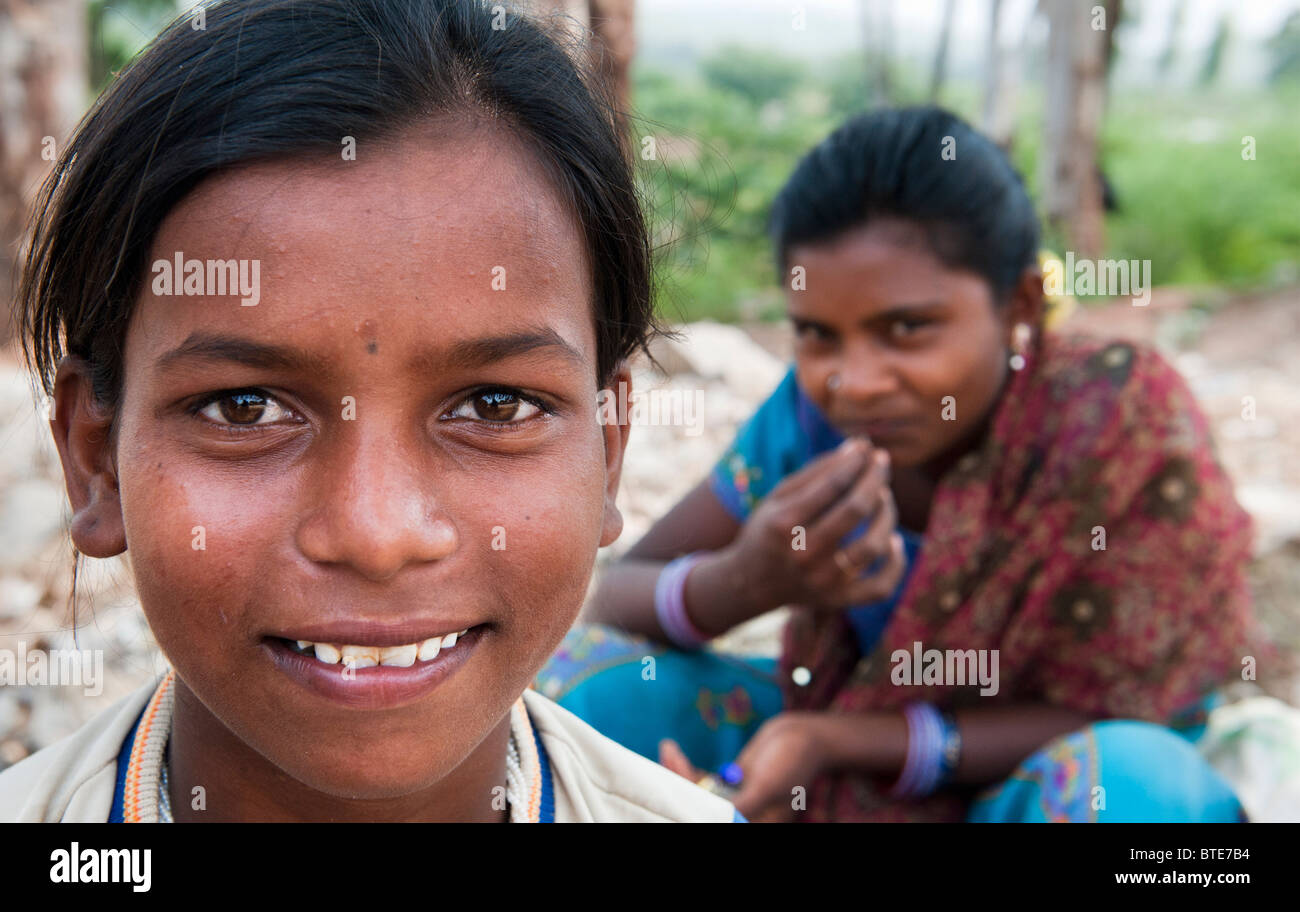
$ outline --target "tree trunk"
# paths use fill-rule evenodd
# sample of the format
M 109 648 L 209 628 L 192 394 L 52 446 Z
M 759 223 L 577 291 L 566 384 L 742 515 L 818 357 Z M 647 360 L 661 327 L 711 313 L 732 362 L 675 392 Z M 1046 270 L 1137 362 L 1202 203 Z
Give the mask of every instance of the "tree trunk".
M 579 40 L 590 39 L 586 49 L 587 59 L 597 74 L 609 84 L 621 111 L 627 111 L 630 100 L 630 70 L 635 51 L 635 31 L 634 24 L 635 0 L 527 0 L 526 6 L 532 14 L 542 17 L 560 16 L 572 36 Z
M 1079 256 L 1095 258 L 1104 250 L 1104 233 L 1102 188 L 1097 163 L 1097 144 L 1105 96 L 1105 31 L 1093 28 L 1091 5 L 1073 0 L 1044 0 L 1049 26 L 1042 168 L 1043 200 L 1048 219 L 1063 230 L 1067 243 Z M 1116 25 L 1108 20 L 1105 24 L 1107 31 Z
M 1001 0 L 991 0 L 986 50 L 987 58 L 983 130 L 1000 148 L 1010 153 L 1013 147 L 1018 118 L 1019 97 L 1025 61 L 1032 56 L 1034 16 L 1025 23 L 1019 36 L 1013 39 L 1014 45 L 1004 41 L 1004 6 Z
M 589 17 L 592 31 L 598 46 L 591 48 L 597 69 L 611 86 L 621 110 L 627 111 L 630 103 L 630 71 L 636 48 L 635 33 L 635 0 L 589 0 Z
M 1167 26 L 1164 47 L 1157 61 L 1157 72 L 1161 79 L 1168 79 L 1172 73 L 1178 54 L 1186 18 L 1186 0 L 1174 0 Z
M 87 104 L 87 13 L 85 0 L 0 0 L 0 289 L 8 316 L 13 306 L 15 268 L 26 240 L 26 223 L 37 192 L 64 147 Z M 8 342 L 12 323 L 9 319 L 1 332 Z
M 946 67 L 951 33 L 955 12 L 955 0 L 945 0 L 941 29 L 932 68 L 929 97 L 932 102 L 937 102 L 946 76 Z M 998 1 L 994 0 L 995 9 Z
M 886 106 L 891 104 L 893 93 L 891 74 L 892 44 L 892 0 L 860 0 L 860 7 L 864 39 L 864 57 L 866 69 L 867 96 L 872 106 Z
M 1002 56 L 1000 46 L 1000 31 L 1002 0 L 990 0 L 988 27 L 986 46 L 985 88 L 982 108 L 983 112 L 982 119 L 984 131 L 996 142 L 1000 142 L 998 131 L 1001 119 L 999 102 L 1001 97 L 1003 78 Z

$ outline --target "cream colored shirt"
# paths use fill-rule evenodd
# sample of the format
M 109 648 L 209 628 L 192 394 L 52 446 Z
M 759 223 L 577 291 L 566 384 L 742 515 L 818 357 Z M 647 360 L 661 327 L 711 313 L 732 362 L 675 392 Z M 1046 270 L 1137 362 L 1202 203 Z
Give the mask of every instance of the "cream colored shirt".
M 551 767 L 556 822 L 733 822 L 737 814 L 732 804 L 609 739 L 548 698 L 530 689 L 523 694 L 531 722 L 546 748 Z M 0 773 L 0 822 L 107 822 L 113 802 L 118 754 L 158 683 L 153 680 L 85 724 L 79 730 Z

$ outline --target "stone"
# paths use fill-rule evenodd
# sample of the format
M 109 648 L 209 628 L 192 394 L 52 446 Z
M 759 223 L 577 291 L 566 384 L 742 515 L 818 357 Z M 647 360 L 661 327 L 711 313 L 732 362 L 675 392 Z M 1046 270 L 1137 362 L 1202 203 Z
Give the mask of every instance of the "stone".
M 1289 542 L 1300 541 L 1300 489 L 1283 484 L 1248 483 L 1238 485 L 1235 490 L 1237 500 L 1251 515 L 1256 524 L 1255 556 L 1260 557 L 1284 546 Z
M 46 479 L 28 479 L 11 485 L 0 500 L 0 570 L 11 570 L 23 567 L 42 549 L 49 538 L 62 533 L 67 499 L 63 488 Z
M 762 397 L 770 393 L 780 381 L 787 367 L 754 342 L 742 329 L 709 321 L 701 321 L 680 327 L 682 338 L 676 341 L 659 339 L 652 345 L 651 352 L 671 376 L 688 371 L 704 379 L 723 381 L 729 390 L 745 398 Z

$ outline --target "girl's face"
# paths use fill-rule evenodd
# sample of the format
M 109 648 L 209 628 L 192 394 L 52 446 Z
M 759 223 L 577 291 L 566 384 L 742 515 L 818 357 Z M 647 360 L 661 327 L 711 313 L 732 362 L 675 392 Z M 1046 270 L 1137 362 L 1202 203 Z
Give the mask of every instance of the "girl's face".
M 578 614 L 598 549 L 617 538 L 622 522 L 613 504 L 627 429 L 597 423 L 596 343 L 586 249 L 579 228 L 534 159 L 505 133 L 486 126 L 449 141 L 429 133 L 359 146 L 355 160 L 261 163 L 209 178 L 170 213 L 157 236 L 149 260 L 246 260 L 260 263 L 260 300 L 246 307 L 238 295 L 158 295 L 151 272 L 127 331 L 124 391 L 111 466 L 100 475 L 76 466 L 90 451 L 75 429 L 61 445 L 74 507 L 75 545 L 94 557 L 129 551 L 140 597 L 154 634 L 188 689 L 229 732 L 297 781 L 334 797 L 386 798 L 430 787 L 452 772 L 492 731 L 504 762 L 503 718 Z M 371 649 L 406 646 L 467 629 L 469 634 L 428 662 L 406 650 L 391 655 L 407 665 L 330 664 L 293 650 L 295 640 Z
M 937 259 L 914 224 L 881 218 L 822 243 L 791 247 L 788 263 L 806 269 L 806 289 L 787 291 L 788 313 L 796 332 L 796 367 L 799 385 L 845 436 L 865 435 L 888 452 L 895 467 L 921 466 L 941 457 L 969 439 L 993 407 L 1008 371 L 1008 353 L 1013 322 L 1028 313 L 1018 290 L 1015 303 L 1002 310 L 995 309 L 987 281 L 975 273 L 949 269 Z

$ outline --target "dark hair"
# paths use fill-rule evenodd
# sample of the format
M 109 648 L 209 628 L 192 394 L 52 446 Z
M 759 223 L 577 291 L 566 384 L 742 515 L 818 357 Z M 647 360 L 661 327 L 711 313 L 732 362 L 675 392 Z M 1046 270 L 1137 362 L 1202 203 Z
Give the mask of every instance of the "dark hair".
M 972 270 L 987 279 L 1000 305 L 1026 267 L 1036 264 L 1040 230 L 1037 216 L 1020 177 L 1003 152 L 992 141 L 949 112 L 933 106 L 875 110 L 852 117 L 803 157 L 775 200 L 769 223 L 780 276 L 787 274 L 790 247 L 827 240 L 879 217 L 901 218 L 921 225 L 935 254 L 945 265 Z
M 225 0 L 206 7 L 202 30 L 188 13 L 171 23 L 98 99 L 45 183 L 35 209 L 30 253 L 22 269 L 18 299 L 24 355 L 48 396 L 63 349 L 90 362 L 95 398 L 115 411 L 122 391 L 124 338 L 154 236 L 167 213 L 206 176 L 240 163 L 315 152 L 340 154 L 344 135 L 367 141 L 391 137 L 414 122 L 438 118 L 491 120 L 512 131 L 538 158 L 583 228 L 594 289 L 598 379 L 603 381 L 656 330 L 652 307 L 650 242 L 632 169 L 630 142 L 608 88 L 568 49 L 559 29 L 478 0 Z

